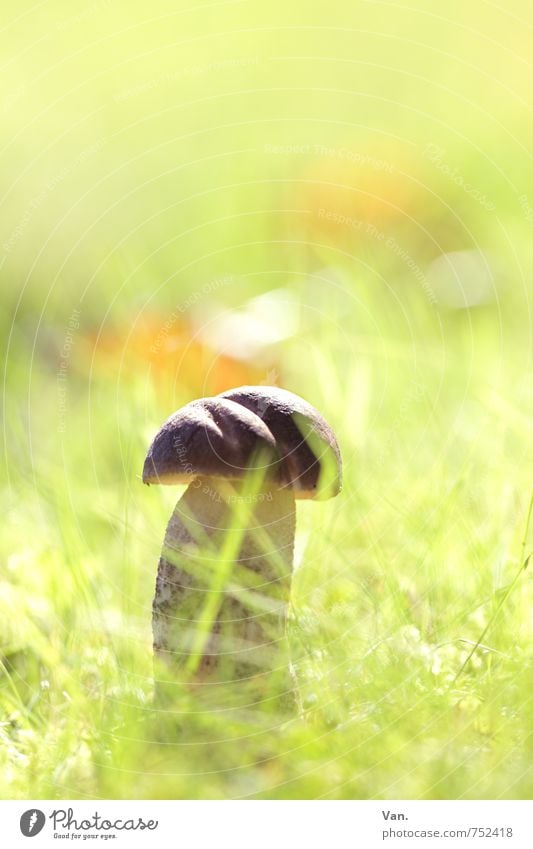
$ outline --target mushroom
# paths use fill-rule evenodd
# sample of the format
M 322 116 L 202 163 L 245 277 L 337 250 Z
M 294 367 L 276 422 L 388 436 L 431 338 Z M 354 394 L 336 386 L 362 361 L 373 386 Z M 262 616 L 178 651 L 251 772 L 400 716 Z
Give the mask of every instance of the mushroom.
M 214 684 L 218 701 L 224 692 L 234 703 L 237 681 L 245 702 L 272 698 L 278 708 L 294 704 L 295 694 L 289 659 L 286 623 L 292 576 L 295 523 L 295 498 L 324 499 L 337 495 L 341 487 L 341 455 L 333 432 L 319 412 L 297 395 L 276 387 L 244 386 L 216 396 L 193 401 L 170 416 L 157 433 L 146 455 L 143 472 L 144 484 L 188 484 L 169 521 L 159 563 L 153 607 L 154 656 L 191 686 Z

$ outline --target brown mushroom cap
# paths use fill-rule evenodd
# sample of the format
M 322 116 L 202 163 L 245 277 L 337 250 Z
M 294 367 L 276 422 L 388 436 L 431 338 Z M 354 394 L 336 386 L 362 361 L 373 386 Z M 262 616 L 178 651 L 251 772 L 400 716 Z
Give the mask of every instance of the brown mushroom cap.
M 148 451 L 143 470 L 143 483 L 180 484 L 189 483 L 196 475 L 241 479 L 252 469 L 261 469 L 265 479 L 292 490 L 295 498 L 329 498 L 337 495 L 341 488 L 342 464 L 339 447 L 332 430 L 317 410 L 299 396 L 277 387 L 243 386 L 214 397 L 193 401 L 170 416 L 156 435 Z
M 280 474 L 277 449 L 274 437 L 263 422 L 245 407 L 231 400 L 214 397 L 193 401 L 170 416 L 157 433 L 148 451 L 143 467 L 143 482 L 147 484 L 178 484 L 189 483 L 196 475 L 223 477 L 233 479 L 243 478 L 251 468 L 264 467 L 265 478 L 280 480 Z
M 264 386 L 243 386 L 221 394 L 219 397 L 236 402 L 249 410 L 262 420 L 274 437 L 281 460 L 281 471 L 284 484 L 292 488 L 296 498 L 329 498 L 338 495 L 342 485 L 342 463 L 339 446 L 332 430 L 326 421 L 316 409 L 301 397 L 281 388 Z

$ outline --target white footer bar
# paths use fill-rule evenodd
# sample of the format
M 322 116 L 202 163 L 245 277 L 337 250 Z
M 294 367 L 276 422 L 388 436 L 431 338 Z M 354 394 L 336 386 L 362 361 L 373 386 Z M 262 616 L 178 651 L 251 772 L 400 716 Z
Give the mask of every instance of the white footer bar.
M 448 847 L 506 847 L 510 849 L 531 849 L 533 845 L 533 802 L 525 801 L 254 801 L 4 801 L 0 802 L 1 824 L 0 844 L 8 848 L 22 846 L 34 848 L 78 844 L 121 848 L 140 846 L 181 847 L 185 849 L 327 849 L 372 849 L 376 847 L 400 847 L 444 849 Z

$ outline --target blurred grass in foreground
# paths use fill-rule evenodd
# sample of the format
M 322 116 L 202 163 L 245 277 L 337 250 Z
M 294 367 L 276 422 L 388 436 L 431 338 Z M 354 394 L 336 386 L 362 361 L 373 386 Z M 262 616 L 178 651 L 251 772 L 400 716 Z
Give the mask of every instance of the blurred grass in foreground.
M 365 3 L 309 9 L 308 5 L 200 4 L 192 10 L 159 1 L 148 14 L 143 5 L 100 2 L 84 7 L 53 0 L 45 27 L 37 11 L 6 4 L 2 150 L 1 321 L 5 363 L 3 523 L 0 582 L 0 794 L 5 797 L 530 798 L 533 791 L 531 577 L 525 570 L 462 675 L 455 677 L 519 569 L 531 484 L 531 233 L 532 219 L 527 29 L 516 20 L 529 12 L 525 2 L 503 11 L 482 3 L 446 5 L 436 18 L 423 7 Z M 291 636 L 308 716 L 281 727 L 267 707 L 232 715 L 203 713 L 191 698 L 176 717 L 152 711 L 150 608 L 160 545 L 178 490 L 142 488 L 139 478 L 148 441 L 167 414 L 191 398 L 244 383 L 277 383 L 302 395 L 324 412 L 339 436 L 345 462 L 344 493 L 332 503 L 298 506 L 297 559 Z

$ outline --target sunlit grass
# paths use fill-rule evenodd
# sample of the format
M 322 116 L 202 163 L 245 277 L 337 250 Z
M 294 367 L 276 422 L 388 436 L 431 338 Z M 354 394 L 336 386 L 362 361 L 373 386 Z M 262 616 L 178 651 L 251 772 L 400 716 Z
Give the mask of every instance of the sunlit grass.
M 510 390 L 521 373 L 520 351 L 509 351 L 496 386 L 475 367 L 465 374 L 460 341 L 449 338 L 447 361 L 415 356 L 425 347 L 420 327 L 415 347 L 399 332 L 391 333 L 379 356 L 370 348 L 356 357 L 323 314 L 312 328 L 322 342 L 309 361 L 297 355 L 306 342 L 305 325 L 286 352 L 287 385 L 317 404 L 337 430 L 345 461 L 345 489 L 335 501 L 298 504 L 297 557 L 290 635 L 306 716 L 281 725 L 268 709 L 205 713 L 190 695 L 175 714 L 153 708 L 150 609 L 157 561 L 166 522 L 179 492 L 173 488 L 143 488 L 138 477 L 146 448 L 143 395 L 131 384 L 131 408 L 119 427 L 114 383 L 99 385 L 100 415 L 93 414 L 88 427 L 85 410 L 72 399 L 67 433 L 57 435 L 57 466 L 37 465 L 31 478 L 12 467 L 12 499 L 2 543 L 7 557 L 2 580 L 2 746 L 4 795 L 29 796 L 295 797 L 526 796 L 531 793 L 531 586 L 527 570 L 521 572 L 501 611 L 498 607 L 521 564 L 530 485 L 526 464 L 527 434 Z M 492 324 L 481 319 L 470 339 L 484 351 Z M 356 423 L 352 421 L 353 399 L 344 396 L 343 386 L 362 388 Z M 420 302 L 420 314 L 411 313 L 412 327 L 429 307 Z M 168 410 L 152 410 L 148 420 L 161 420 Z M 70 391 L 83 392 L 81 376 Z M 481 635 L 482 644 L 462 667 Z

